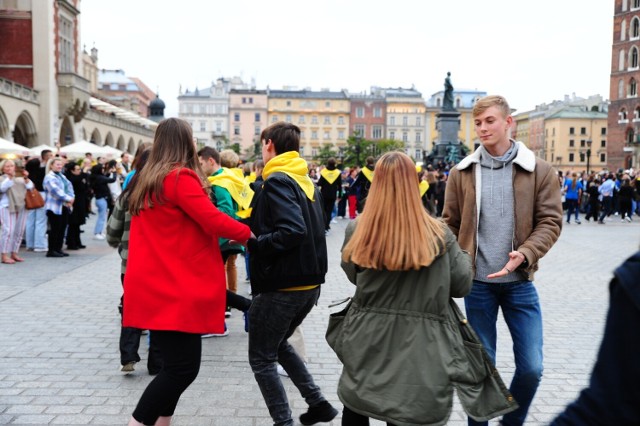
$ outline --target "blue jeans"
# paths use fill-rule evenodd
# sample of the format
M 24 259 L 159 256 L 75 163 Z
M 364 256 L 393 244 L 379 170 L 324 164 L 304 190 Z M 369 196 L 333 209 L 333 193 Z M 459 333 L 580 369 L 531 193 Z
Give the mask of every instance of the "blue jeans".
M 538 295 L 533 283 L 529 281 L 509 283 L 490 283 L 474 281 L 471 292 L 465 299 L 466 312 L 469 322 L 478 335 L 488 354 L 495 364 L 497 335 L 496 328 L 498 310 L 500 307 L 512 338 L 516 369 L 509 390 L 519 405 L 518 409 L 504 416 L 501 423 L 506 426 L 522 425 L 524 421 L 541 379 L 543 368 L 543 339 L 542 318 Z M 487 425 L 487 422 L 479 422 L 469 419 L 469 425 Z
M 317 302 L 320 292 L 320 287 L 311 290 L 301 291 L 279 291 L 263 293 L 254 296 L 250 309 L 249 350 L 249 362 L 275 426 L 293 426 L 294 424 L 285 389 L 277 372 L 277 363 L 280 363 L 309 406 L 316 406 L 325 401 L 320 389 L 314 382 L 303 361 L 287 341 L 294 331 L 302 322 Z
M 97 220 L 94 229 L 94 234 L 102 234 L 107 218 L 107 208 L 108 206 L 106 198 L 95 198 L 95 202 L 98 209 Z
M 578 200 L 576 199 L 568 199 L 566 200 L 567 204 L 567 221 L 569 224 L 572 214 L 575 214 L 575 221 L 579 223 L 579 207 Z
M 46 237 L 47 227 L 47 219 L 46 208 L 44 207 L 38 209 L 28 210 L 25 233 L 26 244 L 27 248 L 46 249 L 48 246 Z M 40 193 L 44 196 L 45 197 L 44 193 Z

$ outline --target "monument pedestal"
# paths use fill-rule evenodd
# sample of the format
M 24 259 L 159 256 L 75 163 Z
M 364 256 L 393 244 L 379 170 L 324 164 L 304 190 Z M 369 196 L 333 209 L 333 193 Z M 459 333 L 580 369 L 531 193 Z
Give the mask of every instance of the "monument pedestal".
M 437 163 L 441 161 L 445 162 L 453 149 L 455 149 L 457 156 L 457 162 L 463 157 L 460 142 L 458 138 L 458 134 L 460 126 L 460 113 L 456 110 L 442 110 L 436 114 L 436 128 L 439 135 L 430 157 L 433 163 Z

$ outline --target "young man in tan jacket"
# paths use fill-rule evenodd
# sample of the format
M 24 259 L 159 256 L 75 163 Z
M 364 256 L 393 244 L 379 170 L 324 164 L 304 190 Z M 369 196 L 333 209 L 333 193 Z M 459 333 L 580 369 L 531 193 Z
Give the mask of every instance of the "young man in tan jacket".
M 506 426 L 523 424 L 542 375 L 543 342 L 542 319 L 538 295 L 532 280 L 539 261 L 553 245 L 559 236 L 562 224 L 562 211 L 558 179 L 552 166 L 538 157 L 522 143 L 508 138 L 513 121 L 507 101 L 502 96 L 488 96 L 478 101 L 473 110 L 475 130 L 482 144 L 475 152 L 462 160 L 450 173 L 446 190 L 443 218 L 458 239 L 460 246 L 472 254 L 475 275 L 472 292 L 464 299 L 468 318 L 494 362 L 496 350 L 496 325 L 498 310 L 501 308 L 513 340 L 516 369 L 509 389 L 521 408 L 504 416 L 501 423 Z M 484 424 L 469 419 L 469 425 Z

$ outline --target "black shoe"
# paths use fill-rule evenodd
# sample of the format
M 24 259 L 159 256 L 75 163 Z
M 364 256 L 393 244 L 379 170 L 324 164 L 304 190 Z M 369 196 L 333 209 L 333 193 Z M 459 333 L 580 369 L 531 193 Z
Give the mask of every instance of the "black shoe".
M 88 246 L 80 244 L 79 246 L 78 244 L 78 249 L 83 249 L 87 247 Z
M 80 247 L 76 246 L 67 246 L 67 250 L 79 250 Z
M 58 258 L 63 257 L 65 256 L 61 253 L 54 251 L 49 251 L 51 252 L 47 252 L 46 257 L 51 257 Z
M 309 407 L 308 411 L 300 416 L 300 422 L 304 425 L 313 425 L 317 423 L 324 422 L 329 422 L 337 416 L 338 412 L 329 402 L 323 401 L 320 405 L 313 407 Z
M 60 254 L 64 257 L 68 257 L 69 255 L 68 253 L 64 252 L 61 250 L 60 250 L 56 252 Z

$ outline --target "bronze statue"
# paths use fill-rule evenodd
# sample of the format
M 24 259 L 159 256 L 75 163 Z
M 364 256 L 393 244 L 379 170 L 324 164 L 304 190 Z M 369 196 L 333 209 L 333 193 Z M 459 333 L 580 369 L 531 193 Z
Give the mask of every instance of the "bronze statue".
M 453 95 L 454 88 L 451 82 L 450 77 L 451 73 L 447 71 L 447 76 L 445 79 L 444 87 L 445 86 L 443 105 L 442 109 L 451 111 L 455 110 L 454 106 L 454 102 Z

